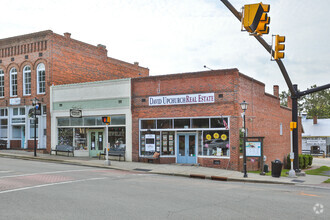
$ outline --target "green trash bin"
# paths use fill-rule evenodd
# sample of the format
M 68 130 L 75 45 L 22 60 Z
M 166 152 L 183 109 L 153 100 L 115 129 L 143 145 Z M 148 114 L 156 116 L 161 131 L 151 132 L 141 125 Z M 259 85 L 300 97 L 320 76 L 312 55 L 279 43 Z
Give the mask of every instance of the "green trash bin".
M 281 172 L 283 163 L 279 160 L 276 160 L 271 162 L 272 164 L 272 168 L 271 173 L 272 171 L 272 177 L 278 177 L 278 179 L 281 175 Z

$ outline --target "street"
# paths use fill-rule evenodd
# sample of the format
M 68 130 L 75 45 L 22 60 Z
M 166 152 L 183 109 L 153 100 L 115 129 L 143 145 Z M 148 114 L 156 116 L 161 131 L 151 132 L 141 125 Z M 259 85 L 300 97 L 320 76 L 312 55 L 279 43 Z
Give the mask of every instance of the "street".
M 243 183 L 237 182 L 225 182 L 182 177 L 150 174 L 146 171 L 140 171 L 132 172 L 53 163 L 47 163 L 35 161 L 0 158 L 0 201 L 1 208 L 0 215 L 1 219 L 212 219 L 297 219 L 329 219 L 330 195 L 330 189 L 289 185 Z

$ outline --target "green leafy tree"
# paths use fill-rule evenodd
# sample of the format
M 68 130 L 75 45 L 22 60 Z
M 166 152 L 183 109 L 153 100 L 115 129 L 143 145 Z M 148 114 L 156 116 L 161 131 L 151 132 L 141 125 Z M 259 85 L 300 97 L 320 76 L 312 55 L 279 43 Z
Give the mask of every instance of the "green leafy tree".
M 318 118 L 330 118 L 330 89 L 326 89 L 321 91 L 309 94 L 303 97 L 304 99 L 304 108 L 307 113 L 308 117 L 318 116 Z M 318 86 L 314 85 L 310 88 L 314 88 Z

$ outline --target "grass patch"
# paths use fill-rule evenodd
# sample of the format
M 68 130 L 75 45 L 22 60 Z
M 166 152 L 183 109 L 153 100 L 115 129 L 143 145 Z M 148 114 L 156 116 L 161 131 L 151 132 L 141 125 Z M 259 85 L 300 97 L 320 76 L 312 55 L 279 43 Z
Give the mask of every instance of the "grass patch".
M 330 167 L 324 166 L 321 167 L 316 169 L 310 170 L 306 170 L 305 173 L 311 175 L 317 175 L 328 176 L 330 175 L 325 175 L 324 172 L 329 171 L 330 171 Z
M 330 179 L 327 180 L 322 183 L 330 183 Z
M 289 175 L 285 173 L 289 172 L 289 169 L 282 169 L 281 174 L 282 177 L 286 177 Z M 248 173 L 255 173 L 260 174 L 260 171 L 248 171 Z M 269 173 L 265 173 L 266 176 L 271 176 L 271 171 L 267 172 Z

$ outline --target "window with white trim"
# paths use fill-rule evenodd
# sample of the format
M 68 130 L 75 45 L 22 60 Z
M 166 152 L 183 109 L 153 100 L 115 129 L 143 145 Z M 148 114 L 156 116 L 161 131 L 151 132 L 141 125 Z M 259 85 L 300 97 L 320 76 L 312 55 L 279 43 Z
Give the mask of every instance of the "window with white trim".
M 0 71 L 0 97 L 4 97 L 4 72 L 1 68 Z
M 25 66 L 23 70 L 23 95 L 31 95 L 31 70 L 30 66 Z
M 10 96 L 17 96 L 17 72 L 16 68 L 12 68 L 10 71 Z
M 45 65 L 42 63 L 40 63 L 37 67 L 37 93 L 40 94 L 44 94 L 46 92 L 45 85 L 46 85 L 45 78 Z

